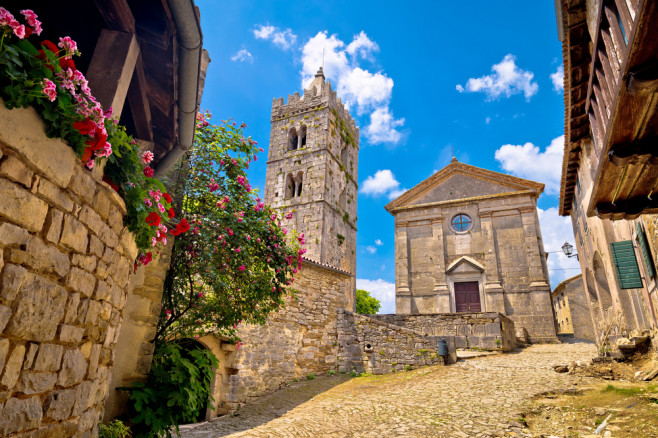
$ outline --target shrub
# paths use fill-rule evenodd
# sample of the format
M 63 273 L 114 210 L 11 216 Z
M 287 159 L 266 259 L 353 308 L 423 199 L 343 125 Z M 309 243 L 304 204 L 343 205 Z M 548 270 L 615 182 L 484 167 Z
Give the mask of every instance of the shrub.
M 131 436 L 131 432 L 129 428 L 123 424 L 120 420 L 115 419 L 107 424 L 99 424 L 99 438 L 127 438 Z

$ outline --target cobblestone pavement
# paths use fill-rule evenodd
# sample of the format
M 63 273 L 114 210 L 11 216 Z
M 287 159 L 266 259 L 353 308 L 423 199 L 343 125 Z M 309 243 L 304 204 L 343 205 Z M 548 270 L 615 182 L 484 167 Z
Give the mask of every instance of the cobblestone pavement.
M 253 438 L 268 437 L 451 437 L 484 437 L 512 435 L 520 430 L 510 428 L 510 422 L 517 419 L 533 395 L 546 391 L 587 385 L 590 379 L 553 372 L 552 365 L 591 359 L 596 353 L 594 344 L 576 342 L 554 345 L 534 345 L 514 353 L 473 358 L 448 367 L 437 366 L 383 376 L 362 377 L 350 379 L 345 376 L 323 377 L 282 389 L 242 408 L 237 416 L 226 416 L 181 431 L 184 438 L 247 437 Z

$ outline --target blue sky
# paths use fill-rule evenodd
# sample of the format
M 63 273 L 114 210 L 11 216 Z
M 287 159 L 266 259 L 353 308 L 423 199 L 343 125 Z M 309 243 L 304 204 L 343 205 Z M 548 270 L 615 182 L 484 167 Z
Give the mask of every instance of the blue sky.
M 538 203 L 546 251 L 558 251 L 565 240 L 575 243 L 569 219 L 557 216 L 564 122 L 561 62 L 561 45 L 558 40 L 553 2 L 497 2 L 485 1 L 463 2 L 319 1 L 256 1 L 224 2 L 196 0 L 201 12 L 204 46 L 211 56 L 202 105 L 217 118 L 247 122 L 247 132 L 266 149 L 269 141 L 271 100 L 302 90 L 306 80 L 317 70 L 325 49 L 325 73 L 361 127 L 359 165 L 357 285 L 369 290 L 383 302 L 382 313 L 394 313 L 394 219 L 383 208 L 394 196 L 415 185 L 449 163 L 453 148 L 458 159 L 465 163 L 542 182 L 547 186 Z M 552 252 L 548 259 L 552 286 L 580 272 L 576 261 Z M 250 168 L 251 185 L 264 187 L 265 155 Z

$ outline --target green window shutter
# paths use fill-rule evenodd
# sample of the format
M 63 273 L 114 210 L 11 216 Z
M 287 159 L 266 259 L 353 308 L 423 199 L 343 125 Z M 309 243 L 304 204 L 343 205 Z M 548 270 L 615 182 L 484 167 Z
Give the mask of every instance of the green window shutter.
M 641 288 L 643 285 L 638 266 L 632 242 L 631 240 L 616 242 L 611 243 L 611 250 L 614 264 L 620 289 L 624 289 Z
M 653 260 L 647 240 L 643 229 L 641 223 L 638 222 L 636 227 L 637 235 L 638 240 L 647 270 L 650 278 L 655 276 L 655 270 Z

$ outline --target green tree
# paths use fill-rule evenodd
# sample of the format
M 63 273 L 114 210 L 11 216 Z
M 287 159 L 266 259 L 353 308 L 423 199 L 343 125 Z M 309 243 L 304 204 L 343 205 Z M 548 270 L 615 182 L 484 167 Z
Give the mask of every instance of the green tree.
M 198 413 L 213 401 L 209 391 L 213 370 L 218 360 L 208 349 L 194 350 L 188 355 L 181 350 L 182 340 L 210 335 L 228 337 L 240 348 L 237 327 L 241 322 L 263 324 L 270 313 L 283 307 L 285 296 L 296 293 L 292 286 L 294 277 L 301 265 L 304 237 L 281 227 L 281 217 L 262 202 L 247 180 L 246 171 L 262 149 L 242 132 L 246 126 L 227 121 L 215 126 L 210 123 L 210 114 L 198 114 L 194 145 L 175 171 L 180 177 L 170 183 L 177 215 L 185 217 L 171 233 L 176 236 L 170 268 L 165 279 L 161 310 L 155 338 L 155 350 L 152 369 L 146 381 L 129 388 L 133 411 L 133 431 L 136 437 L 171 436 L 172 425 L 177 430 L 179 423 L 193 421 Z
M 376 314 L 380 310 L 381 306 L 381 302 L 377 298 L 370 296 L 370 292 L 360 289 L 356 289 L 356 312 L 362 314 Z

